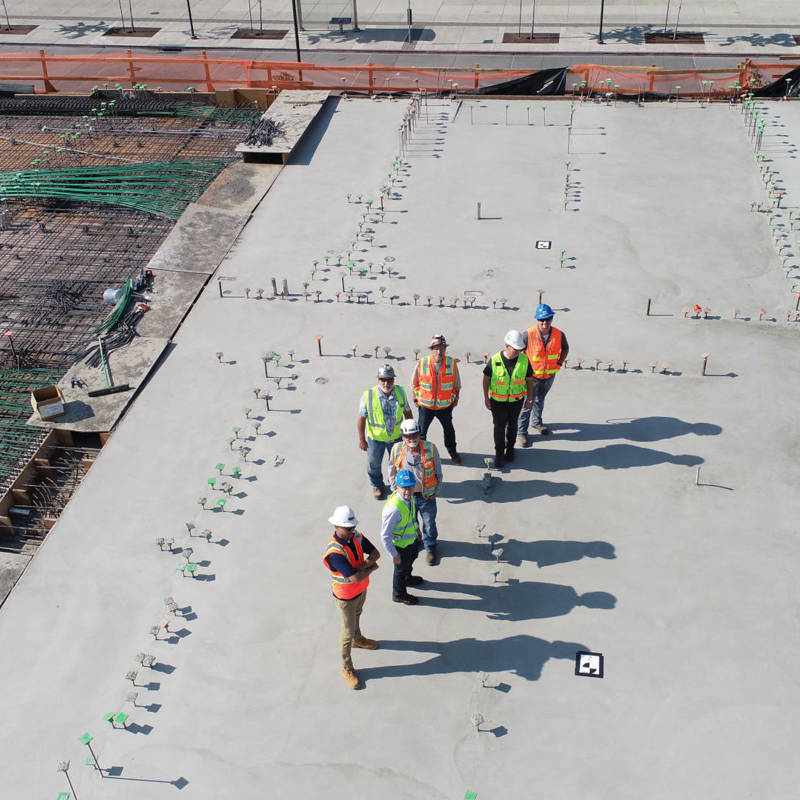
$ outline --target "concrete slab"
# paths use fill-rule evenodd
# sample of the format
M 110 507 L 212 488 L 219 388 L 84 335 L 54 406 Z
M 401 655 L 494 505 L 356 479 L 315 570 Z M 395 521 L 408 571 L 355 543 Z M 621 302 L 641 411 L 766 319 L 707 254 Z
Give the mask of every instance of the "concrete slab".
M 242 154 L 247 161 L 258 158 L 279 157 L 284 164 L 293 152 L 315 118 L 320 112 L 331 92 L 315 90 L 284 90 L 262 116 L 262 122 L 271 122 L 278 126 L 280 132 L 276 134 L 272 142 L 263 144 L 243 143 L 236 147 L 236 151 Z
M 242 210 L 230 212 L 197 204 L 189 204 L 175 227 L 151 260 L 150 269 L 203 273 L 207 275 L 213 273 L 235 240 L 249 215 L 246 211 Z
M 31 556 L 26 554 L 0 552 L 0 608 L 31 560 Z
M 79 795 L 102 791 L 123 799 L 170 796 L 176 786 L 193 798 L 251 797 L 268 790 L 287 799 L 345 792 L 396 798 L 529 797 L 533 784 L 541 794 L 571 797 L 793 797 L 800 774 L 793 746 L 798 723 L 786 710 L 798 702 L 796 585 L 800 556 L 794 535 L 797 438 L 793 406 L 800 382 L 790 365 L 799 333 L 789 312 L 798 268 L 782 263 L 776 232 L 796 242 L 788 216 L 751 212 L 753 202 L 769 203 L 742 112 L 722 106 L 578 104 L 569 133 L 569 102 L 528 103 L 486 99 L 470 104 L 431 103 L 417 124 L 381 217 L 368 214 L 371 241 L 352 239 L 365 208 L 346 194 L 376 195 L 392 170 L 406 101 L 338 101 L 280 174 L 229 255 L 230 296 L 206 288 L 175 338 L 175 348 L 122 422 L 0 613 L 0 670 L 8 685 L 0 758 L 5 783 L 26 797 L 65 789 L 54 762 L 87 755 L 77 737 L 88 730 L 108 780 L 81 766 L 71 771 Z M 443 330 L 461 364 L 464 390 L 454 418 L 464 466 L 446 465 L 439 512 L 442 564 L 416 568 L 426 581 L 415 609 L 390 602 L 391 567 L 384 555 L 369 591 L 362 626 L 382 647 L 354 655 L 366 688 L 352 693 L 338 674 L 338 617 L 321 560 L 332 507 L 346 502 L 355 508 L 365 534 L 377 542 L 380 506 L 371 497 L 355 432 L 358 397 L 387 358 L 407 386 L 416 349 Z M 499 349 L 506 330 L 530 325 L 540 289 L 570 341 L 569 366 L 558 375 L 544 413 L 553 435 L 539 438 L 482 492 L 484 458 L 491 453 L 491 426 L 480 392 L 482 357 Z M 273 272 L 296 288 L 289 299 L 247 300 L 239 288 L 262 284 Z M 794 104 L 762 105 L 777 134 L 800 135 Z M 182 553 L 161 552 L 154 539 L 165 536 L 193 549 L 200 577 L 181 578 Z M 579 650 L 605 655 L 603 680 L 574 675 Z M 155 667 L 137 673 L 137 707 L 124 704 L 138 652 L 156 655 Z M 234 487 L 223 511 L 211 509 L 223 495 L 207 483 L 217 465 Z M 186 611 L 153 639 L 169 595 Z M 110 729 L 102 714 L 123 708 L 132 714 L 128 731 Z M 341 279 L 370 296 L 369 304 L 344 301 Z M 494 583 L 489 535 L 503 548 L 500 580 Z M 365 276 L 332 266 L 348 249 Z M 261 354 L 267 349 L 283 354 L 266 379 Z M 212 531 L 211 543 L 190 534 L 186 522 Z M 784 185 L 797 192 L 787 149 Z M 708 375 L 700 376 L 702 353 L 710 353 Z M 321 297 L 297 295 L 304 282 Z

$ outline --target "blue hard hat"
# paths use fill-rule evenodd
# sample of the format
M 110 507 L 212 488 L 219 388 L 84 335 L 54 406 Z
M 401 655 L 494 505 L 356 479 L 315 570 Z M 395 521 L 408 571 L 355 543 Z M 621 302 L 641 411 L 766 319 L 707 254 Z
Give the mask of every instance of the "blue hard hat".
M 416 485 L 416 481 L 413 473 L 409 470 L 399 470 L 396 476 L 396 485 L 399 487 L 412 487 Z
M 554 317 L 554 311 L 549 305 L 542 303 L 536 308 L 535 317 L 536 320 L 540 320 L 549 319 Z

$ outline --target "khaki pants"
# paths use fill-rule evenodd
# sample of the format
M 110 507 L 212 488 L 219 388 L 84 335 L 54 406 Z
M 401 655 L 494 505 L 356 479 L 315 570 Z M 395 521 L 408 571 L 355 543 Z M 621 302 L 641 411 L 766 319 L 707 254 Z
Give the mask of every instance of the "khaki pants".
M 341 632 L 341 652 L 342 668 L 352 670 L 353 666 L 351 658 L 351 645 L 353 640 L 359 640 L 363 638 L 360 628 L 360 618 L 363 608 L 367 592 L 365 591 L 356 597 L 349 600 L 334 599 L 340 611 L 342 623 Z

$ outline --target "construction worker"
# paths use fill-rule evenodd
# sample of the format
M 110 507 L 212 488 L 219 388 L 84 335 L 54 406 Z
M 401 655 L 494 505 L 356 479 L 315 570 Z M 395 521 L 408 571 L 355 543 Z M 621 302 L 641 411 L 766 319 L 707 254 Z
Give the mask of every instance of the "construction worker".
M 444 334 L 437 334 L 432 337 L 430 345 L 430 355 L 419 360 L 412 377 L 412 390 L 415 404 L 418 408 L 420 435 L 422 439 L 426 439 L 428 430 L 434 418 L 439 420 L 443 429 L 445 447 L 454 464 L 461 464 L 461 458 L 457 451 L 456 438 L 452 420 L 452 413 L 458 402 L 461 386 L 461 381 L 457 365 L 454 359 L 445 355 L 447 344 Z
M 362 394 L 357 425 L 360 449 L 367 452 L 367 472 L 374 496 L 378 501 L 384 498 L 385 487 L 382 474 L 382 461 L 384 453 L 391 450 L 392 445 L 400 439 L 400 430 L 399 425 L 402 419 L 412 419 L 412 414 L 405 390 L 401 387 L 395 385 L 395 372 L 391 365 L 385 364 L 377 371 L 378 384 Z
M 506 461 L 514 461 L 514 443 L 517 432 L 518 418 L 523 407 L 529 410 L 532 404 L 533 378 L 532 370 L 527 358 L 523 352 L 525 345 L 522 334 L 516 330 L 510 330 L 504 338 L 505 348 L 490 358 L 483 371 L 483 390 L 485 407 L 492 412 L 495 455 L 495 466 L 501 469 Z
M 422 541 L 426 554 L 427 564 L 432 565 L 436 564 L 438 531 L 436 524 L 437 505 L 436 495 L 442 480 L 442 469 L 437 449 L 432 442 L 421 442 L 421 433 L 418 423 L 412 419 L 402 421 L 401 426 L 402 441 L 395 444 L 392 449 L 390 458 L 389 475 L 392 489 L 396 490 L 396 474 L 401 470 L 409 470 L 415 478 L 413 494 L 417 512 L 422 519 Z
M 567 359 L 569 348 L 566 337 L 562 331 L 552 326 L 554 311 L 548 304 L 539 304 L 535 313 L 536 325 L 526 330 L 526 347 L 525 352 L 533 371 L 533 387 L 532 410 L 523 409 L 518 419 L 518 438 L 520 446 L 525 447 L 529 445 L 528 427 L 532 417 L 532 427 L 542 435 L 549 435 L 549 430 L 542 420 L 544 400 L 552 385 L 556 374 Z
M 416 479 L 411 471 L 404 469 L 398 471 L 395 479 L 396 489 L 383 506 L 381 536 L 384 547 L 391 557 L 394 565 L 392 596 L 393 601 L 409 605 L 417 604 L 420 600 L 415 596 L 408 594 L 407 587 L 423 584 L 423 577 L 412 574 L 413 564 L 419 552 L 420 546 L 420 537 L 416 516 L 416 503 L 413 495 Z
M 322 561 L 331 573 L 333 595 L 341 615 L 341 650 L 342 672 L 346 682 L 351 689 L 358 689 L 361 681 L 354 669 L 351 657 L 351 647 L 375 650 L 380 645 L 377 641 L 363 636 L 360 627 L 360 620 L 366 596 L 370 573 L 377 569 L 380 552 L 356 527 L 358 522 L 351 507 L 344 505 L 336 508 L 328 521 L 334 526 L 334 531 Z

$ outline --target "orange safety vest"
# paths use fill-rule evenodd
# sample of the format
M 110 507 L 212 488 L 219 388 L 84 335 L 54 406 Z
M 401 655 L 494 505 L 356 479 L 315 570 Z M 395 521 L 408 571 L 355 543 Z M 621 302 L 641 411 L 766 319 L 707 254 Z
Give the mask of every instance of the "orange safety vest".
M 422 492 L 424 497 L 429 497 L 434 494 L 437 484 L 435 467 L 435 463 L 433 455 L 433 444 L 426 441 L 421 441 L 423 470 Z M 391 456 L 397 470 L 403 469 L 406 450 L 406 443 L 402 441 L 394 445 Z
M 530 362 L 535 379 L 545 379 L 555 375 L 560 368 L 558 361 L 562 348 L 562 335 L 560 330 L 555 327 L 551 328 L 551 334 L 546 347 L 543 343 L 537 325 L 527 330 L 528 338 L 528 344 L 525 352 Z
M 369 575 L 362 581 L 352 583 L 340 573 L 333 570 L 328 561 L 328 556 L 334 554 L 344 555 L 352 568 L 357 569 L 362 566 L 365 560 L 361 542 L 362 534 L 356 530 L 352 540 L 355 546 L 356 555 L 353 555 L 352 550 L 338 542 L 333 536 L 329 543 L 323 559 L 324 564 L 331 571 L 332 590 L 335 597 L 345 600 L 351 599 L 361 594 L 366 590 L 369 583 Z
M 416 393 L 419 404 L 428 408 L 439 409 L 448 407 L 454 402 L 455 386 L 455 359 L 446 356 L 437 373 L 433 366 L 432 356 L 420 359 L 418 366 L 418 377 L 419 383 Z

